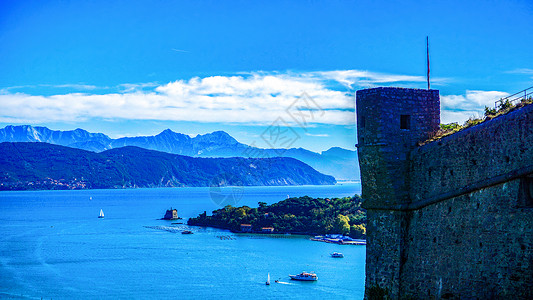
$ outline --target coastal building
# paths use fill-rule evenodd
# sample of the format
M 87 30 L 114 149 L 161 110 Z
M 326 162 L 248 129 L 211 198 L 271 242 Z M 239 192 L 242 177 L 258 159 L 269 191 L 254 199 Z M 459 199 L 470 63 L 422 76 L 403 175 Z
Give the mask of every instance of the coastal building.
M 262 233 L 272 233 L 274 232 L 274 228 L 272 227 L 262 227 L 261 230 Z
M 252 232 L 252 225 L 250 224 L 240 224 L 240 226 L 241 232 L 245 232 L 249 233 Z
M 171 209 L 167 210 L 163 218 L 165 220 L 174 220 L 178 219 L 178 217 L 177 210 L 175 209 L 169 208 Z
M 440 119 L 440 99 L 438 90 L 387 88 L 360 89 L 356 95 L 358 153 L 361 172 L 363 205 L 367 210 L 367 241 L 365 299 L 495 299 L 533 299 L 533 105 L 529 105 L 445 137 L 431 141 L 439 129 Z

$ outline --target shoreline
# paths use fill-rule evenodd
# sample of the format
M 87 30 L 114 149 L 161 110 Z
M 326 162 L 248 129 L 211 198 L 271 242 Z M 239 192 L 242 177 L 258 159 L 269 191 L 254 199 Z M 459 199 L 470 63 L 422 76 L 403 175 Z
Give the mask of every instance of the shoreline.
M 55 191 L 80 191 L 103 190 L 125 190 L 148 189 L 162 189 L 185 188 L 213 188 L 213 186 L 205 185 L 194 185 L 172 186 L 136 186 L 110 187 L 104 188 L 100 187 L 94 188 L 65 188 L 61 187 L 57 188 L 41 189 L 28 188 L 16 189 L 7 189 L 0 185 L 0 192 L 32 192 Z M 260 187 L 301 187 L 324 186 L 336 186 L 345 184 L 352 185 L 360 184 L 360 182 L 354 181 L 348 182 L 338 182 L 331 184 L 297 184 L 275 185 L 231 185 L 216 187 L 219 188 L 237 188 Z
M 196 227 L 204 227 L 221 229 L 226 230 L 232 233 L 241 235 L 260 236 L 269 236 L 275 238 L 280 238 L 293 236 L 302 237 L 309 237 L 308 239 L 311 241 L 323 242 L 341 245 L 366 245 L 366 240 L 362 239 L 353 239 L 349 237 L 345 236 L 340 236 L 343 238 L 335 238 L 341 235 L 326 235 L 324 236 L 311 233 L 293 232 L 271 232 L 273 233 L 265 232 L 248 232 L 236 231 L 226 228 L 217 226 L 205 225 L 193 225 L 187 224 L 187 226 Z
M 309 240 L 323 242 L 341 245 L 366 245 L 366 240 L 364 239 L 353 239 L 348 237 L 340 238 L 328 237 L 328 235 L 324 236 L 314 236 Z

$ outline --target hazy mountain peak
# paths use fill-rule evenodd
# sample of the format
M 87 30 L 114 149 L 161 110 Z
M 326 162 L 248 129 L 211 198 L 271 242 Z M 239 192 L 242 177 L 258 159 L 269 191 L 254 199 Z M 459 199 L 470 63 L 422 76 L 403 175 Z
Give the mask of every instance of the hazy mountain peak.
M 224 131 L 215 131 L 209 134 L 212 134 L 210 135 L 224 136 L 228 136 L 232 137 L 229 134 Z
M 172 131 L 172 130 L 167 128 L 160 133 L 155 136 L 170 136 L 174 137 L 177 136 L 181 138 L 185 137 L 190 138 L 188 135 Z
M 239 142 L 232 137 L 232 136 L 227 133 L 223 131 L 214 131 L 216 132 L 209 133 L 202 135 L 198 135 L 198 136 L 194 138 L 202 142 L 215 142 L 227 144 L 235 144 Z
M 175 132 L 168 128 L 164 130 L 159 134 L 174 134 Z
M 356 151 L 354 150 L 350 150 L 339 147 L 331 147 L 331 148 L 325 151 L 322 151 L 321 154 L 326 155 L 344 155 L 348 153 L 353 153 Z

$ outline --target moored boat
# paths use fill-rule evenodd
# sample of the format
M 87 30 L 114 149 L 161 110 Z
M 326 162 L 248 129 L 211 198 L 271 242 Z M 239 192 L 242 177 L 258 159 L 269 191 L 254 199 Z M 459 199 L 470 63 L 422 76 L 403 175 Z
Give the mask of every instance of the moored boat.
M 338 252 L 333 252 L 332 254 L 331 252 L 331 257 L 336 258 L 343 258 L 344 256 L 342 253 Z
M 193 234 L 193 232 L 189 230 L 186 230 L 182 231 L 182 234 Z
M 303 272 L 297 275 L 289 275 L 289 276 L 292 280 L 305 281 L 317 281 L 318 278 L 316 274 L 311 272 Z

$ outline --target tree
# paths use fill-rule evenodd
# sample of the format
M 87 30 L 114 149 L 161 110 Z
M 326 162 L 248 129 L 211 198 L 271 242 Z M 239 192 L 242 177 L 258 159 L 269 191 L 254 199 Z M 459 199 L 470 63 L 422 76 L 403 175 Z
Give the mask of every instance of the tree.
M 246 211 L 244 207 L 240 207 L 236 209 L 236 215 L 238 218 L 242 218 L 246 216 Z
M 335 225 L 334 226 L 337 233 L 344 235 L 348 235 L 350 233 L 350 229 L 349 218 L 350 217 L 340 214 L 336 217 L 335 221 Z
M 352 225 L 350 229 L 350 237 L 355 238 L 364 238 L 366 234 L 366 227 L 362 224 L 358 225 Z

